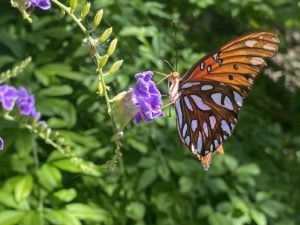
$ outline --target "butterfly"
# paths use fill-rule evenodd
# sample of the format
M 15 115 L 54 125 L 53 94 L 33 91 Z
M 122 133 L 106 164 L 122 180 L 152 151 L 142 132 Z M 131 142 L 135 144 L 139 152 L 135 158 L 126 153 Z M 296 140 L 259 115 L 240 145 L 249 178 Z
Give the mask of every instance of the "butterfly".
M 249 92 L 257 76 L 267 64 L 264 59 L 273 57 L 278 50 L 279 40 L 278 36 L 275 32 L 268 30 L 248 33 L 232 40 L 224 45 L 218 50 L 214 51 L 198 61 L 181 78 L 178 72 L 172 72 L 168 77 L 171 84 L 169 89 L 170 103 L 174 104 L 177 117 L 177 127 L 179 136 L 182 143 L 199 159 L 206 170 L 210 167 L 212 156 L 215 152 L 223 153 L 223 144 L 232 133 L 237 123 L 239 113 L 245 98 Z

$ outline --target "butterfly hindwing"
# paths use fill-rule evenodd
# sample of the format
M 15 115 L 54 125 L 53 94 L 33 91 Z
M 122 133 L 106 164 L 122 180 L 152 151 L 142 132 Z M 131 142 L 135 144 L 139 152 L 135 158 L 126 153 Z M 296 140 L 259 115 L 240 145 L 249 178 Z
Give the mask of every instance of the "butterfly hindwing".
M 203 83 L 199 82 L 191 82 L 182 86 L 181 94 L 180 98 L 175 101 L 175 108 L 177 115 L 177 124 L 179 135 L 182 141 L 201 161 L 206 160 L 206 156 L 210 157 L 211 154 L 219 148 L 222 144 L 232 133 L 237 121 L 239 112 L 243 102 L 242 96 L 229 86 L 215 82 L 207 82 Z

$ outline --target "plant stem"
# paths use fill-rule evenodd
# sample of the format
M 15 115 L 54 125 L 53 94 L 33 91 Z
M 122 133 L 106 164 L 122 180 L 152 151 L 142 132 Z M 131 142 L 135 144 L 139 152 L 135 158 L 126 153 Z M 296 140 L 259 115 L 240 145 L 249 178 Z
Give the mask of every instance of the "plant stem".
M 56 0 L 50 0 L 55 4 L 70 16 L 79 27 L 86 36 L 88 36 L 88 32 L 84 25 L 81 22 L 74 14 L 75 13 L 71 12 L 71 8 L 68 7 Z
M 40 182 L 38 182 L 38 206 L 37 210 L 39 215 L 39 224 L 44 225 L 44 218 L 43 209 L 44 211 L 43 200 L 42 191 L 41 189 Z M 38 181 L 39 162 L 38 154 L 37 152 L 37 148 L 35 140 L 36 139 L 35 135 L 33 136 L 32 137 L 32 148 L 33 156 L 35 164 L 35 171 Z
M 120 149 L 122 145 L 121 141 L 120 140 L 121 137 L 118 136 L 120 131 L 117 126 L 114 117 L 112 109 L 111 110 L 110 98 L 109 98 L 104 78 L 104 74 L 102 69 L 101 67 L 98 71 L 99 75 L 99 81 L 100 81 L 103 88 L 103 92 L 106 102 L 108 113 L 111 119 L 113 127 L 113 131 L 114 135 L 113 139 L 115 143 L 116 146 L 115 153 L 114 157 L 108 162 L 105 164 L 111 164 L 111 167 L 114 167 L 117 161 L 120 159 L 121 155 Z M 50 0 L 55 4 L 62 10 L 68 14 L 80 28 L 86 37 L 86 39 L 92 49 L 97 49 L 97 44 L 89 34 L 89 32 L 81 22 L 81 20 L 76 17 L 72 11 L 71 8 L 66 6 L 57 0 Z M 98 62 L 100 58 L 101 57 L 97 51 L 91 51 L 93 56 L 96 60 Z

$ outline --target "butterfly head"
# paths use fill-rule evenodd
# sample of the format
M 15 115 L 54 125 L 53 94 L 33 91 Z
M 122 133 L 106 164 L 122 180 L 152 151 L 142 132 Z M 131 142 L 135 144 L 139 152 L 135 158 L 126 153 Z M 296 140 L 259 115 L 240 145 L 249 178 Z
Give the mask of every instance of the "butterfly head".
M 171 80 L 173 80 L 180 77 L 180 74 L 176 71 L 172 72 L 171 72 L 170 76 L 169 76 Z

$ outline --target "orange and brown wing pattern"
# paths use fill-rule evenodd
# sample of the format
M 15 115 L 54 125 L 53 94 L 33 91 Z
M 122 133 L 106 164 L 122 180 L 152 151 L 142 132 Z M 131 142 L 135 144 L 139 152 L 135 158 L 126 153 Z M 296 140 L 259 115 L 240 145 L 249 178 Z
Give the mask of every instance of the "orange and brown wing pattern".
M 253 81 L 256 77 L 266 65 L 264 58 L 270 58 L 277 52 L 279 40 L 275 32 L 269 31 L 261 31 L 247 34 L 237 38 L 226 44 L 219 50 L 212 53 L 196 63 L 186 74 L 180 81 L 179 90 L 180 96 L 175 102 L 175 108 L 177 116 L 177 124 L 179 135 L 182 141 L 197 157 L 201 161 L 205 168 L 209 168 L 212 154 L 217 151 L 222 152 L 222 144 L 232 133 L 238 119 L 239 112 L 242 106 L 244 98 L 252 87 Z
M 186 74 L 182 79 L 182 84 L 189 82 L 204 81 L 212 81 L 224 83 L 234 87 L 236 89 L 242 89 L 242 92 L 249 89 L 253 85 L 253 80 L 267 64 L 264 59 L 272 57 L 278 50 L 279 39 L 276 33 L 272 31 L 261 31 L 250 33 L 237 38 L 231 41 L 218 50 L 210 54 L 203 59 L 197 62 Z

